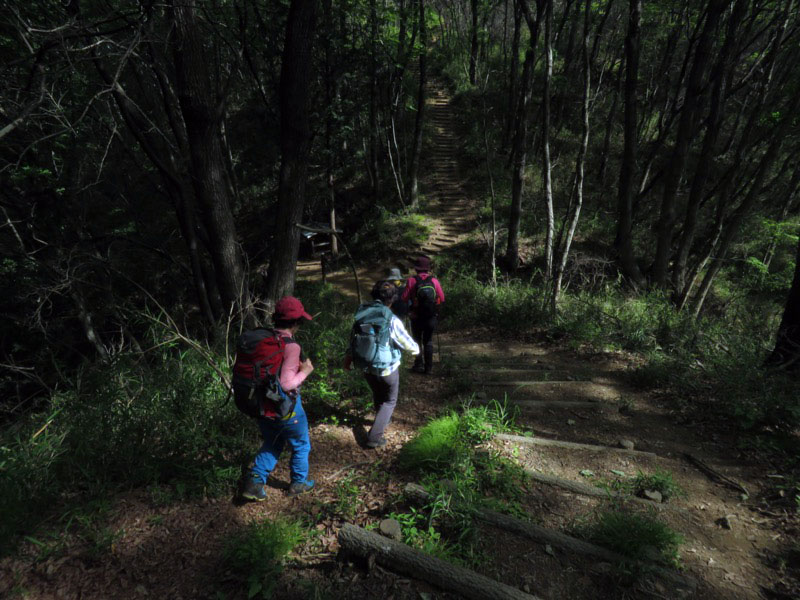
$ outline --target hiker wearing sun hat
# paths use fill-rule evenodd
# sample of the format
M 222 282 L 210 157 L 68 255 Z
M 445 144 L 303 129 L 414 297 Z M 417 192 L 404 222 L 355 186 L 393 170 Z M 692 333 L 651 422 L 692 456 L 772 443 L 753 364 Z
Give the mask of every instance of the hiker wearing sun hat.
M 416 276 L 408 278 L 401 300 L 411 304 L 410 317 L 412 335 L 417 343 L 423 348 L 423 352 L 417 357 L 412 368 L 413 372 L 430 374 L 432 370 L 433 348 L 433 335 L 437 325 L 439 309 L 446 299 L 440 283 L 431 273 L 432 266 L 430 258 L 426 256 L 419 256 L 413 266 L 417 273 Z
M 315 483 L 308 479 L 310 443 L 307 417 L 302 405 L 299 388 L 314 368 L 310 359 L 304 356 L 301 347 L 293 338 L 303 322 L 312 320 L 312 316 L 306 312 L 300 300 L 288 295 L 276 303 L 272 318 L 273 322 L 272 339 L 277 338 L 282 358 L 277 373 L 280 386 L 288 396 L 294 398 L 295 402 L 291 412 L 283 416 L 273 410 L 266 404 L 257 420 L 263 443 L 255 457 L 253 466 L 244 486 L 242 496 L 248 500 L 262 501 L 266 498 L 265 485 L 270 474 L 275 467 L 285 445 L 288 444 L 292 451 L 290 467 L 291 479 L 288 494 L 293 496 L 310 491 Z
M 408 301 L 403 301 L 402 296 L 406 286 L 406 281 L 398 267 L 389 268 L 384 277 L 384 281 L 391 282 L 395 287 L 397 291 L 396 299 L 390 307 L 393 313 L 402 320 L 407 316 L 410 308 Z

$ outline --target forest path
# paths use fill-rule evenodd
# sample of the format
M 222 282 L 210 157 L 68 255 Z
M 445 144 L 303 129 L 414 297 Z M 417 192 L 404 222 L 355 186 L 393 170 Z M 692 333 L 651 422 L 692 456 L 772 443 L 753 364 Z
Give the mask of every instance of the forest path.
M 685 423 L 658 398 L 629 386 L 624 372 L 632 366 L 626 357 L 610 353 L 587 354 L 548 345 L 507 340 L 487 341 L 486 333 L 450 332 L 441 335 L 439 373 L 465 390 L 471 390 L 478 400 L 504 399 L 521 410 L 518 424 L 529 433 L 524 437 L 502 436 L 493 443 L 496 449 L 510 457 L 516 457 L 533 476 L 532 492 L 523 505 L 537 523 L 551 530 L 568 532 L 608 500 L 598 487 L 630 480 L 639 473 L 669 472 L 686 494 L 658 504 L 646 499 L 637 499 L 634 509 L 652 513 L 685 538 L 680 553 L 687 574 L 698 583 L 695 597 L 752 599 L 763 598 L 761 588 L 771 588 L 775 574 L 764 562 L 765 550 L 775 551 L 775 533 L 768 520 L 749 508 L 741 491 L 712 480 L 685 456 L 689 454 L 743 485 L 754 496 L 764 478 L 757 465 L 744 464 L 728 440 L 706 435 Z M 589 565 L 590 573 L 580 573 L 581 557 L 553 551 L 541 544 L 528 547 L 524 557 L 508 561 L 505 582 L 514 581 L 514 572 L 533 573 L 526 581 L 542 598 L 602 598 L 604 568 Z M 682 597 L 679 589 L 659 581 L 651 585 L 643 597 Z
M 389 462 L 420 425 L 441 409 L 429 401 L 432 389 L 452 395 L 454 389 L 484 400 L 506 398 L 521 409 L 520 425 L 535 436 L 536 444 L 511 438 L 494 441 L 496 449 L 518 459 L 535 477 L 523 508 L 539 524 L 555 532 L 569 532 L 600 508 L 606 498 L 575 492 L 634 478 L 639 473 L 669 472 L 687 494 L 658 505 L 642 498 L 633 504 L 654 514 L 685 538 L 680 557 L 691 580 L 698 582 L 695 597 L 761 599 L 761 588 L 771 588 L 774 574 L 763 561 L 764 551 L 775 551 L 775 538 L 769 522 L 750 510 L 739 492 L 712 481 L 684 456 L 690 454 L 744 484 L 752 495 L 758 489 L 761 473 L 737 459 L 731 441 L 707 436 L 685 424 L 659 400 L 626 384 L 625 371 L 632 366 L 628 359 L 611 354 L 581 355 L 566 349 L 522 341 L 487 341 L 488 332 L 450 332 L 441 335 L 435 378 L 410 377 L 404 384 L 382 460 Z M 602 597 L 681 597 L 679 588 L 659 580 L 643 590 L 620 590 L 611 585 L 607 564 L 542 543 L 537 544 L 487 526 L 488 553 L 500 558 L 502 581 L 545 598 L 592 599 Z M 455 132 L 457 121 L 447 90 L 434 82 L 429 93 L 429 118 L 434 134 L 423 164 L 424 209 L 433 229 L 427 242 L 402 254 L 395 262 L 407 272 L 419 252 L 432 256 L 462 241 L 474 223 L 474 202 L 463 189 L 457 157 L 460 142 Z M 363 298 L 388 265 L 383 263 L 359 268 Z M 345 294 L 355 295 L 351 272 L 340 271 L 327 278 Z M 323 426 L 323 434 L 345 446 L 353 435 L 345 428 Z M 308 265 L 306 274 L 319 276 L 318 265 Z M 620 445 L 633 446 L 635 451 L 625 451 Z
M 472 228 L 475 221 L 474 203 L 463 188 L 457 157 L 460 142 L 455 130 L 457 122 L 449 91 L 441 82 L 432 79 L 429 83 L 426 102 L 429 127 L 432 133 L 430 146 L 423 148 L 420 172 L 420 187 L 424 197 L 421 208 L 430 229 L 427 239 L 417 246 L 397 249 L 393 256 L 386 260 L 356 265 L 362 301 L 367 301 L 374 282 L 383 277 L 388 268 L 398 266 L 405 275 L 412 274 L 412 265 L 416 257 L 423 254 L 435 258 L 436 254 L 458 244 Z M 356 298 L 356 285 L 352 270 L 345 257 L 342 257 L 338 270 L 326 275 L 326 280 L 348 297 Z M 318 280 L 322 278 L 321 264 L 319 260 L 298 261 L 297 278 L 303 280 Z

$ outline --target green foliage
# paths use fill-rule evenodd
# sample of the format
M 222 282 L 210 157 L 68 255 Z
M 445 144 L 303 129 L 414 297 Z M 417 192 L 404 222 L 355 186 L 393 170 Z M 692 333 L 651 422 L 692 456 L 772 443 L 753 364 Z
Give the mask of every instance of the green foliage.
M 357 513 L 359 508 L 363 503 L 361 496 L 361 489 L 358 484 L 358 477 L 352 469 L 348 474 L 337 481 L 334 490 L 335 501 L 331 502 L 326 502 L 323 507 L 324 513 L 348 521 L 353 519 Z
M 651 490 L 660 492 L 664 501 L 668 501 L 671 497 L 684 496 L 687 494 L 674 479 L 672 473 L 668 471 L 657 469 L 653 474 L 646 474 L 639 471 L 631 483 L 634 494 L 639 494 L 647 490 Z
M 454 411 L 444 416 L 433 420 L 418 430 L 414 438 L 405 445 L 398 456 L 398 462 L 401 467 L 411 470 L 440 471 L 446 469 L 451 463 L 463 460 L 468 455 L 468 448 L 460 435 L 460 418 Z
M 391 513 L 388 517 L 396 520 L 400 523 L 404 542 L 412 547 L 416 548 L 432 556 L 460 565 L 465 564 L 460 554 L 460 548 L 444 539 L 441 533 L 431 524 L 432 520 L 425 510 L 418 510 L 412 507 L 408 513 Z
M 452 412 L 430 421 L 417 432 L 416 436 L 403 447 L 398 457 L 398 462 L 403 468 L 428 472 L 441 472 L 470 461 L 472 446 L 490 439 L 497 433 L 513 430 L 518 409 L 510 410 L 507 404 L 494 401 L 486 406 L 472 406 L 466 404 L 461 413 Z
M 600 511 L 595 521 L 583 531 L 584 535 L 592 541 L 626 557 L 631 561 L 629 568 L 636 570 L 636 563 L 644 557 L 659 560 L 676 567 L 680 565 L 678 550 L 684 538 L 665 524 L 657 520 L 653 514 L 645 515 L 630 512 L 617 508 Z
M 362 221 L 363 225 L 353 237 L 351 243 L 351 251 L 359 256 L 374 260 L 393 257 L 401 249 L 413 248 L 420 245 L 426 241 L 430 233 L 431 226 L 425 215 L 413 213 L 392 213 L 379 207 L 378 214 Z
M 510 331 L 516 331 L 543 323 L 548 319 L 547 298 L 543 290 L 531 285 L 520 282 L 511 282 L 501 285 L 495 290 L 491 286 L 479 280 L 474 270 L 460 265 L 447 265 L 447 261 L 441 261 L 445 264 L 439 270 L 443 280 L 447 282 L 447 299 L 444 326 L 448 328 L 458 328 L 477 325 L 485 325 Z
M 427 552 L 465 565 L 476 566 L 484 563 L 476 528 L 473 522 L 475 510 L 483 504 L 507 512 L 522 514 L 518 504 L 526 479 L 523 469 L 518 464 L 490 450 L 474 448 L 499 432 L 514 430 L 516 413 L 503 404 L 495 402 L 486 406 L 464 406 L 461 413 L 452 412 L 431 421 L 418 431 L 418 435 L 403 447 L 397 461 L 406 468 L 416 470 L 423 474 L 422 482 L 430 497 L 422 510 L 411 509 L 410 513 L 392 515 L 403 524 L 405 537 Z
M 361 373 L 356 369 L 345 371 L 342 366 L 350 335 L 355 309 L 353 300 L 345 298 L 330 285 L 299 281 L 294 294 L 302 300 L 305 307 L 314 317 L 313 322 L 301 328 L 297 337 L 305 352 L 312 360 L 315 368 L 313 375 L 303 384 L 302 393 L 304 406 L 312 419 L 323 418 L 337 422 L 350 423 L 359 420 L 369 410 L 371 395 Z
M 109 365 L 84 365 L 71 388 L 52 396 L 50 412 L 35 414 L 0 432 L 0 466 L 4 473 L 0 505 L 0 536 L 7 550 L 12 547 L 17 534 L 34 532 L 37 523 L 65 498 L 78 505 L 125 487 L 152 486 L 160 503 L 197 496 L 214 496 L 230 491 L 240 475 L 240 466 L 249 454 L 251 444 L 241 433 L 251 428 L 230 402 L 224 405 L 226 391 L 211 368 L 196 352 L 181 350 L 170 335 L 150 331 L 158 350 L 150 355 L 119 354 Z
M 259 596 L 266 599 L 271 598 L 277 585 L 277 579 L 283 569 L 283 563 L 287 555 L 299 544 L 304 541 L 306 535 L 304 526 L 300 523 L 282 518 L 278 518 L 272 521 L 256 521 L 252 522 L 228 541 L 223 554 L 223 565 L 240 582 L 247 587 L 247 599 Z

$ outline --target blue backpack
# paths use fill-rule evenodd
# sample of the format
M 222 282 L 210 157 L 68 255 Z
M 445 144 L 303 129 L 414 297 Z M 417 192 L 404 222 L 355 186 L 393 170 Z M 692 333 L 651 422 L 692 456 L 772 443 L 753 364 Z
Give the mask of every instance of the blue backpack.
M 391 322 L 393 315 L 391 309 L 378 300 L 372 303 L 362 304 L 355 313 L 355 322 L 352 328 L 349 347 L 352 360 L 356 367 L 364 369 L 370 367 L 385 368 L 392 364 L 392 350 L 390 344 Z

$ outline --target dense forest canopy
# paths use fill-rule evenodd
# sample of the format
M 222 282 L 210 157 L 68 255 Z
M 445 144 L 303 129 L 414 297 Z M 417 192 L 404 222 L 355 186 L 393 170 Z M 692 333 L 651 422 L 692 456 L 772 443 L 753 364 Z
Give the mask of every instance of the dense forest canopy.
M 431 163 L 427 89 L 434 78 L 449 87 L 461 112 L 459 152 L 470 188 L 485 206 L 476 211 L 478 229 L 468 268 L 453 268 L 453 275 L 543 291 L 528 300 L 556 321 L 566 294 L 600 295 L 612 287 L 628 302 L 657 298 L 664 322 L 683 325 L 654 333 L 659 351 L 683 334 L 692 340 L 691 356 L 702 342 L 702 319 L 744 315 L 767 324 L 770 333 L 754 339 L 753 369 L 766 362 L 790 371 L 800 365 L 800 243 L 798 233 L 800 191 L 800 11 L 793 0 L 259 0 L 152 2 L 6 0 L 0 8 L 0 239 L 2 420 L 13 431 L 61 410 L 66 394 L 88 394 L 94 403 L 119 400 L 109 381 L 120 373 L 156 386 L 172 380 L 157 367 L 189 348 L 224 376 L 226 344 L 241 327 L 266 320 L 276 299 L 295 290 L 297 258 L 305 251 L 298 223 L 341 231 L 331 239 L 332 264 L 344 269 L 342 241 L 359 264 L 393 258 L 426 210 L 425 174 Z M 769 418 L 796 428 L 800 412 L 781 408 Z

